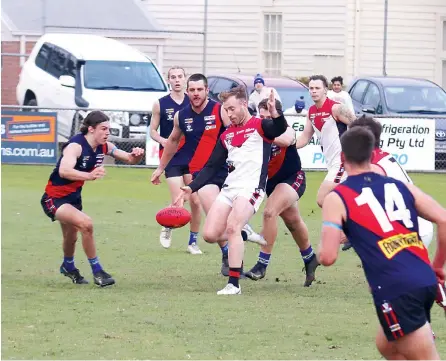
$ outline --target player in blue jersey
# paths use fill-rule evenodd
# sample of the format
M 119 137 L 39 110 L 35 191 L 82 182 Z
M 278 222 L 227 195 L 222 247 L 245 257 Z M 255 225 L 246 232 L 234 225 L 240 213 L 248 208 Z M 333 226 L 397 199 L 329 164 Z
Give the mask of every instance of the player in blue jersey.
M 159 157 L 161 159 L 167 140 L 173 129 L 174 123 L 174 117 L 177 112 L 190 104 L 189 97 L 185 92 L 186 76 L 185 71 L 182 67 L 175 66 L 168 69 L 168 81 L 171 87 L 170 94 L 163 97 L 154 103 L 152 110 L 152 116 L 150 126 L 150 135 L 153 140 L 159 143 Z M 180 187 L 185 185 L 191 182 L 192 178 L 188 168 L 182 165 L 174 165 L 168 164 L 165 169 L 165 174 L 172 202 L 176 199 L 180 192 Z M 189 199 L 191 210 L 190 235 L 188 249 L 189 253 L 194 254 L 199 254 L 197 247 L 192 246 L 197 243 L 197 238 L 201 221 L 201 208 L 199 199 L 197 195 L 194 195 Z M 161 231 L 159 241 L 164 248 L 168 248 L 171 246 L 172 234 L 172 229 L 163 227 Z M 179 150 L 184 144 L 184 137 L 177 146 Z
M 60 272 L 71 279 L 74 284 L 84 284 L 88 283 L 75 266 L 74 260 L 75 248 L 78 233 L 82 234 L 82 244 L 92 269 L 95 284 L 102 287 L 113 285 L 115 281 L 108 273 L 104 271 L 98 259 L 93 234 L 93 226 L 92 219 L 83 212 L 81 193 L 85 181 L 92 181 L 104 177 L 106 173 L 103 165 L 104 157 L 108 155 L 129 164 L 135 164 L 139 162 L 144 154 L 144 149 L 134 147 L 131 153 L 120 150 L 113 144 L 107 141 L 110 133 L 109 119 L 103 112 L 93 111 L 86 116 L 80 129 L 81 133 L 74 136 L 65 145 L 61 156 L 50 176 L 41 200 L 41 204 L 46 215 L 53 221 L 59 221 L 62 227 L 64 260 L 60 268 Z
M 325 199 L 323 205 L 323 223 L 321 243 L 318 253 L 319 262 L 326 266 L 332 265 L 336 260 L 343 231 L 361 260 L 363 267 L 373 298 L 380 325 L 376 340 L 377 348 L 386 359 L 439 359 L 430 324 L 430 310 L 436 298 L 439 282 L 444 283 L 444 267 L 446 260 L 446 210 L 435 201 L 412 184 L 405 184 L 398 180 L 380 175 L 372 171 L 371 161 L 375 144 L 375 139 L 371 131 L 362 127 L 354 127 L 341 136 L 341 145 L 348 177 L 346 181 L 335 188 Z M 436 254 L 431 265 L 427 250 L 420 237 L 417 219 L 418 215 L 437 224 L 438 229 Z

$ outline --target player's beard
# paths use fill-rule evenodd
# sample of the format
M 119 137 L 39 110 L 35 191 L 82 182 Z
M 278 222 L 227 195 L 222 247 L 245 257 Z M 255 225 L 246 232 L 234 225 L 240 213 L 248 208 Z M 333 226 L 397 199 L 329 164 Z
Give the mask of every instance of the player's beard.
M 206 101 L 206 97 L 205 96 L 197 106 L 196 102 L 197 101 L 193 99 L 192 102 L 192 104 L 193 108 L 197 109 L 201 108 L 205 101 Z

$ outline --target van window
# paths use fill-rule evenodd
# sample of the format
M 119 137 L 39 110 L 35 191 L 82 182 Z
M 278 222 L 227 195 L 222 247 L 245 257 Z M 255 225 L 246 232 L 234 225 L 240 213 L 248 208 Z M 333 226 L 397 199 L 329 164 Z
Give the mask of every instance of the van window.
M 35 62 L 36 66 L 44 70 L 46 70 L 47 63 L 52 49 L 52 45 L 45 43 L 44 43 L 38 53 L 36 57 Z
M 67 55 L 68 55 L 65 51 L 55 46 L 50 56 L 47 66 L 47 72 L 54 76 L 54 77 L 59 78 L 64 72 L 65 64 L 67 59 Z
M 84 87 L 91 89 L 123 90 L 136 91 L 166 91 L 167 87 L 163 81 L 161 76 L 153 64 L 149 62 L 113 61 L 86 61 L 85 65 L 83 69 L 84 73 Z

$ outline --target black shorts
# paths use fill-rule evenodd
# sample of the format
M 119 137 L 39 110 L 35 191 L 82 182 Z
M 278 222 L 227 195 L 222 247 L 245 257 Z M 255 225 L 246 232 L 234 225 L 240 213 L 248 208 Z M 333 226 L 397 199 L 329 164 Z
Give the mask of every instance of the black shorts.
M 165 169 L 165 177 L 167 178 L 178 177 L 182 177 L 185 175 L 190 174 L 189 166 L 188 165 L 176 166 L 170 166 L 168 165 Z
M 390 301 L 379 304 L 375 303 L 375 306 L 379 320 L 388 341 L 393 341 L 420 328 L 430 321 L 430 311 L 436 297 L 437 289 L 437 285 L 425 287 L 416 289 L 409 292 Z
M 41 199 L 41 205 L 45 214 L 54 222 L 56 220 L 55 215 L 58 208 L 65 204 L 70 204 L 74 207 L 80 211 L 82 211 L 82 200 L 80 195 L 71 195 L 64 197 L 60 198 L 56 198 L 50 197 L 45 193 L 44 193 Z
M 300 199 L 305 192 L 306 188 L 306 177 L 305 172 L 301 170 L 289 177 L 284 179 L 270 182 L 270 181 L 267 182 L 266 193 L 268 197 L 272 194 L 275 189 L 277 185 L 282 183 L 289 184 L 297 193 Z
M 206 185 L 216 185 L 221 190 L 227 177 L 227 172 L 221 171 L 219 171 L 211 180 L 206 183 Z M 197 172 L 193 174 L 193 179 L 195 179 L 199 172 Z

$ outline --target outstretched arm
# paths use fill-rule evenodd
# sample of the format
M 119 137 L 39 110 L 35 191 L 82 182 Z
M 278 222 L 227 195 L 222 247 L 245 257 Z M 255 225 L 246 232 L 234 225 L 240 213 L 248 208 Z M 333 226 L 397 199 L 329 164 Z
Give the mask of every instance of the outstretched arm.
M 304 130 L 301 135 L 297 138 L 296 143 L 296 148 L 298 149 L 302 148 L 308 144 L 313 136 L 314 132 L 314 129 L 308 115 L 307 114 L 306 124 L 305 122 Z
M 133 148 L 131 152 L 130 153 L 123 150 L 117 148 L 113 143 L 109 142 L 107 142 L 107 146 L 108 150 L 107 155 L 109 155 L 116 159 L 117 159 L 124 162 L 128 164 L 136 164 L 140 162 L 144 154 L 144 149 L 137 147 Z
M 279 137 L 275 138 L 273 143 L 278 146 L 281 147 L 288 147 L 294 144 L 295 144 L 296 140 L 294 128 L 288 127 L 286 131 L 281 135 Z

